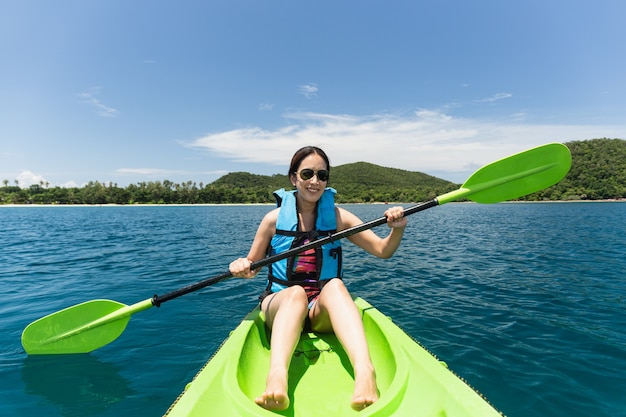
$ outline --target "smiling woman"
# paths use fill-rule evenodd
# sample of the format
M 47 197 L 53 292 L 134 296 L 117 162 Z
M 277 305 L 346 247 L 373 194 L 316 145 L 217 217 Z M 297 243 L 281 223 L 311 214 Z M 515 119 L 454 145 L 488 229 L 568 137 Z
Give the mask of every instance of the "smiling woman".
M 269 266 L 267 286 L 260 299 L 267 326 L 272 333 L 270 354 L 265 391 L 254 400 L 261 407 L 272 410 L 286 410 L 290 404 L 288 382 L 289 364 L 303 329 L 334 333 L 345 350 L 354 371 L 354 392 L 350 403 L 353 409 L 360 410 L 372 405 L 378 398 L 376 378 L 360 313 L 342 280 L 341 246 L 339 242 L 330 242 L 316 249 L 279 261 Z M 319 147 L 308 146 L 300 149 L 292 157 L 288 173 L 295 191 L 279 190 L 275 193 L 279 207 L 267 214 L 260 224 L 248 255 L 231 262 L 230 270 L 234 277 L 253 278 L 259 271 L 250 268 L 253 263 L 264 258 L 268 247 L 270 256 L 310 243 L 320 237 L 351 228 L 363 223 L 358 217 L 345 209 L 334 205 L 335 190 L 326 187 L 330 171 L 329 157 Z M 347 237 L 351 242 L 379 258 L 390 258 L 400 244 L 407 221 L 402 207 L 394 207 L 384 211 L 390 231 L 384 239 L 369 230 Z

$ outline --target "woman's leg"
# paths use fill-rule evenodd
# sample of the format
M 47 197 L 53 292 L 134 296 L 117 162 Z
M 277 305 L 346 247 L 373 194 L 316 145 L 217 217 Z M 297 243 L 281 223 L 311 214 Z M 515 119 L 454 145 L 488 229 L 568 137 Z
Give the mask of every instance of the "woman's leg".
M 334 332 L 347 353 L 353 367 L 355 376 L 355 385 L 354 392 L 351 402 L 352 408 L 359 410 L 363 409 L 378 400 L 378 396 L 374 369 L 372 365 L 361 316 L 348 291 L 341 279 L 333 279 L 324 286 L 315 304 L 310 312 L 312 327 L 313 331 L 328 332 Z
M 261 307 L 265 314 L 267 324 L 271 331 L 270 368 L 266 381 L 266 388 L 264 393 L 254 401 L 259 405 L 270 410 L 285 410 L 289 405 L 289 400 L 287 392 L 288 374 L 289 365 L 303 327 L 304 321 L 308 313 L 308 302 L 306 294 L 303 288 L 299 286 L 293 286 L 271 295 L 264 299 Z

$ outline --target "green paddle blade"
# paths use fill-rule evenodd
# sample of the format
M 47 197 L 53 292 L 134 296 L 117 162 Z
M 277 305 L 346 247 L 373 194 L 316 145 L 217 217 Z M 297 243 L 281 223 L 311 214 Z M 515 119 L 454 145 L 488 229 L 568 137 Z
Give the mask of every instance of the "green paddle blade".
M 485 166 L 474 173 L 459 189 L 436 198 L 440 205 L 466 197 L 473 201 L 480 203 L 495 203 L 513 199 L 539 191 L 555 184 L 565 177 L 571 166 L 571 154 L 567 146 L 559 143 L 551 143 L 527 150 L 502 159 Z
M 22 345 L 27 354 L 63 354 L 88 353 L 115 340 L 124 330 L 132 313 L 152 307 L 152 298 L 129 306 L 112 300 L 93 300 L 70 307 L 42 318 L 28 325 L 22 333 Z

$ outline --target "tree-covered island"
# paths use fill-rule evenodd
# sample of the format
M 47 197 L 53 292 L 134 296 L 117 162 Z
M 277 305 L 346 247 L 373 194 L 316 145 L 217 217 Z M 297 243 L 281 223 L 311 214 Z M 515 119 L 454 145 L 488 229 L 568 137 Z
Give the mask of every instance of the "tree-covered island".
M 190 181 L 180 184 L 166 180 L 160 181 L 141 182 L 122 187 L 116 184 L 92 181 L 82 187 L 69 188 L 56 186 L 51 188 L 46 182 L 22 188 L 17 181 L 4 180 L 0 192 L 0 204 L 225 204 L 274 203 L 272 192 L 277 189 L 291 187 L 287 175 L 274 174 L 270 176 L 234 171 L 209 184 L 197 183 Z M 572 167 L 567 176 L 556 185 L 520 199 L 525 201 L 600 200 L 626 198 L 626 140 L 602 138 L 584 141 L 565 142 L 572 154 Z M 398 202 L 415 202 L 428 200 L 449 191 L 457 189 L 460 185 L 422 173 L 383 167 L 365 162 L 359 162 L 333 167 L 330 185 L 338 190 L 337 201 L 341 203 Z

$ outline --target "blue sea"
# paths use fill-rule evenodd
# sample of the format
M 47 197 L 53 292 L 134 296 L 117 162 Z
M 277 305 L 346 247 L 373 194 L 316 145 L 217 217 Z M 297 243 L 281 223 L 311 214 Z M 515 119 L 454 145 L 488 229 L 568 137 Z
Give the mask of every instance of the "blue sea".
M 585 417 L 626 416 L 626 202 L 590 203 L 504 203 L 492 205 L 452 203 L 411 215 L 401 248 L 391 260 L 374 259 L 345 240 L 345 280 L 353 294 L 367 299 L 436 355 L 508 417 L 553 416 Z M 272 206 L 232 206 L 0 207 L 0 416 L 161 416 L 231 331 L 254 305 L 265 283 L 262 275 L 253 280 L 228 280 L 135 314 L 121 336 L 115 341 L 89 354 L 27 357 L 21 346 L 20 333 L 32 321 L 80 302 L 104 298 L 132 304 L 225 272 L 231 260 L 246 254 L 260 219 Z M 386 207 L 382 205 L 346 205 L 364 221 L 380 218 Z M 374 231 L 387 233 L 384 225 Z

